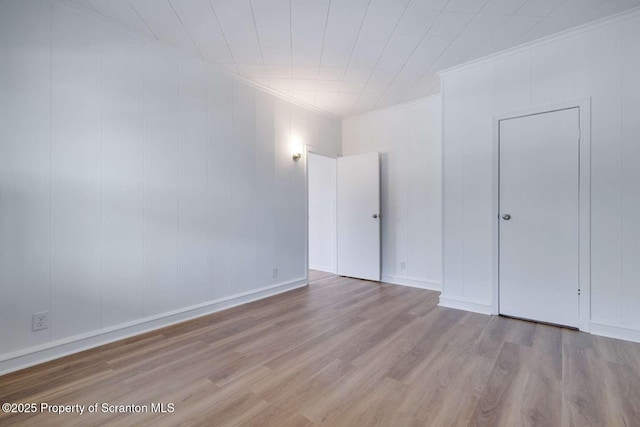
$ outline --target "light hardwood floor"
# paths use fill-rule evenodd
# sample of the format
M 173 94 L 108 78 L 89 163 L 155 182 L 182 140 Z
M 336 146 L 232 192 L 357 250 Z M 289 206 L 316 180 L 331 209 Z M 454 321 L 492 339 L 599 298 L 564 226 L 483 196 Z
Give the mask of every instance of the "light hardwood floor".
M 175 412 L 166 414 L 9 415 L 0 414 L 0 425 L 137 425 L 346 426 L 460 426 L 475 425 L 498 426 L 640 426 L 640 345 L 534 323 L 437 307 L 438 292 L 381 284 L 312 272 L 313 282 L 307 287 L 0 377 L 0 402 L 47 402 L 53 404 L 148 404 L 152 402 L 175 403 Z

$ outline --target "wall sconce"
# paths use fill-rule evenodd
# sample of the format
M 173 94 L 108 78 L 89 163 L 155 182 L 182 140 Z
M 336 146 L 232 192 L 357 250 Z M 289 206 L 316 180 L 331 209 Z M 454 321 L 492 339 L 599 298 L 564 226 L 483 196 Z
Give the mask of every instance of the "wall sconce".
M 291 139 L 291 149 L 292 157 L 294 161 L 298 161 L 302 156 L 302 145 L 298 136 L 292 134 Z

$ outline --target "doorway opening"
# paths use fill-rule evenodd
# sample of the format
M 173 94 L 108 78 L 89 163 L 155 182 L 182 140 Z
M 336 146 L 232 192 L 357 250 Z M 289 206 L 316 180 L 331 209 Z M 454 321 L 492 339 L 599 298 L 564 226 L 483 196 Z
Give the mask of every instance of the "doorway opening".
M 309 283 L 316 282 L 334 276 L 337 270 L 337 158 L 309 151 L 307 157 L 308 203 L 308 251 Z
M 335 157 L 308 150 L 306 155 L 307 177 L 307 264 L 309 268 L 309 282 L 336 275 L 380 282 L 380 192 L 379 153 L 375 152 L 341 157 Z

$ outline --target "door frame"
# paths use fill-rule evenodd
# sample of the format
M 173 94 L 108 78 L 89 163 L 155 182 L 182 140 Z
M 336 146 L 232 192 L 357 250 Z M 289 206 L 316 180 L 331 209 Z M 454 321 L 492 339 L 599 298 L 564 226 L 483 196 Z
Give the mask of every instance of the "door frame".
M 336 176 L 337 174 L 337 159 L 341 156 L 311 145 L 304 145 L 303 149 L 303 153 L 305 176 L 305 280 L 309 283 L 309 175 L 309 163 L 308 161 L 310 153 L 330 158 L 336 160 Z M 337 274 L 337 264 L 338 260 L 337 249 L 337 199 L 336 201 L 334 215 L 335 233 L 333 237 L 334 242 L 333 267 L 333 274 Z M 336 180 L 336 198 L 337 196 L 337 178 Z
M 492 252 L 493 257 L 492 310 L 492 314 L 499 315 L 499 292 L 500 288 L 499 279 L 500 270 L 499 261 L 499 237 L 500 155 L 500 121 L 517 118 L 575 108 L 579 109 L 579 213 L 579 262 L 578 277 L 580 292 L 578 297 L 579 305 L 579 331 L 590 332 L 591 304 L 591 199 L 591 97 L 586 97 L 552 104 L 535 106 L 523 109 L 494 114 L 493 119 L 493 207 L 492 236 L 493 243 Z

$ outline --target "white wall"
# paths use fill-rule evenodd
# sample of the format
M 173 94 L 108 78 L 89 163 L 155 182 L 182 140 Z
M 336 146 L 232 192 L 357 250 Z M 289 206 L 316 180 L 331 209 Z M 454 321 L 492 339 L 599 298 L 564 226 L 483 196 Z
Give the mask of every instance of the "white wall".
M 290 134 L 300 134 L 303 141 L 338 155 L 341 147 L 340 122 L 309 112 L 216 72 L 198 60 L 182 56 L 154 42 L 126 32 L 67 6 L 43 1 L 0 1 L 0 266 L 0 372 L 195 315 L 304 284 L 306 275 L 305 244 L 305 163 L 291 160 Z M 50 329 L 31 332 L 32 313 L 49 311 Z M 279 277 L 272 278 L 272 267 L 278 267 Z
M 591 292 L 592 332 L 640 340 L 640 167 L 640 78 L 640 14 L 637 10 L 619 18 L 612 19 L 452 70 L 443 76 L 444 156 L 444 297 L 487 307 L 491 304 L 492 268 L 492 184 L 493 114 L 579 98 L 592 97 L 591 139 L 592 143 Z
M 335 273 L 336 247 L 336 159 L 318 154 L 308 153 L 308 193 L 309 203 L 308 207 L 309 223 L 309 268 L 317 270 Z
M 411 103 L 348 118 L 343 121 L 343 154 L 348 155 L 379 151 L 381 159 L 382 279 L 387 282 L 436 289 L 440 289 L 441 279 L 442 253 L 441 180 L 441 101 L 438 95 Z

